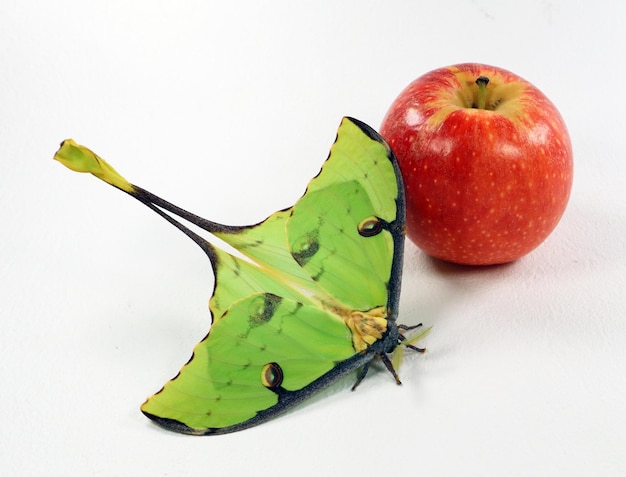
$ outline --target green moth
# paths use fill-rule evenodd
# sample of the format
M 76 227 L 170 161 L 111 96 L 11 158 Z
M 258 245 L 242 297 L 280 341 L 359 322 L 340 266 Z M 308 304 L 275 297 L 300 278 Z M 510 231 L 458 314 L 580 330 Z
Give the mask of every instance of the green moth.
M 209 257 L 215 276 L 215 286 L 209 305 L 212 316 L 212 328 L 177 375 L 140 407 L 146 416 L 172 431 L 199 435 L 228 433 L 257 425 L 294 406 L 348 373 L 358 371 L 355 387 L 363 380 L 373 359 L 379 358 L 400 384 L 394 367 L 399 366 L 403 345 L 423 352 L 413 344 L 426 335 L 428 329 L 407 340 L 402 332 L 415 328 L 396 324 L 400 292 L 405 228 L 405 202 L 401 175 L 394 156 L 382 137 L 363 122 L 347 117 L 342 120 L 329 156 L 318 175 L 310 181 L 305 193 L 292 207 L 277 212 L 254 226 L 228 226 L 209 221 L 188 212 L 127 181 L 102 158 L 70 139 L 63 142 L 54 158 L 76 172 L 88 172 L 134 197 L 193 239 Z M 174 219 L 175 215 L 201 228 L 235 248 L 242 256 L 226 253 Z

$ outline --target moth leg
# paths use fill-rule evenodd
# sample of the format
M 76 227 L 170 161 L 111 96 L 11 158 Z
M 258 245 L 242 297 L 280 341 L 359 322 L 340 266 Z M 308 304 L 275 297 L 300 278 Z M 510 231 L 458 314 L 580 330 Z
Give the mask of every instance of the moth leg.
M 410 344 L 406 344 L 402 346 L 404 346 L 413 350 L 419 353 L 423 354 L 426 352 L 426 348 L 421 348 Z
M 367 361 L 369 362 L 365 363 L 358 373 L 356 382 L 355 383 L 351 389 L 351 391 L 354 391 L 357 387 L 363 380 L 367 374 L 371 363 L 371 361 Z
M 388 354 L 383 354 L 379 355 L 382 361 L 387 369 L 393 376 L 395 380 L 398 385 L 402 384 L 395 370 L 391 361 L 387 355 Z
M 406 325 L 402 324 L 398 325 L 398 329 L 402 331 L 409 331 L 421 327 L 423 323 L 419 323 L 419 324 L 411 326 Z M 422 348 L 409 344 L 402 345 L 422 354 L 425 353 L 426 349 Z M 398 338 L 400 343 L 406 340 L 406 338 L 401 332 Z

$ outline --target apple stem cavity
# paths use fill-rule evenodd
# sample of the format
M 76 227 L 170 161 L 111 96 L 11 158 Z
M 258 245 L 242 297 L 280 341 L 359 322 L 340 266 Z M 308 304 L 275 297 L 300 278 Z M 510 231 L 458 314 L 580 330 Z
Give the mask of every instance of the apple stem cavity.
M 486 109 L 487 98 L 486 97 L 486 88 L 489 82 L 489 78 L 485 76 L 479 76 L 475 82 L 478 87 L 478 97 L 477 106 L 473 106 L 479 109 Z

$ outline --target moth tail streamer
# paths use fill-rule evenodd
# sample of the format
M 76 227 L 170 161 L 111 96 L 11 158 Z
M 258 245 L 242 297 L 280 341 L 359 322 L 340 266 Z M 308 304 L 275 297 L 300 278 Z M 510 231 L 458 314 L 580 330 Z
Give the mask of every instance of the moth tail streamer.
M 74 172 L 89 173 L 103 181 L 127 193 L 148 207 L 187 235 L 211 257 L 213 253 L 212 246 L 203 238 L 165 212 L 169 212 L 211 233 L 218 231 L 229 231 L 237 228 L 210 221 L 185 210 L 136 185 L 132 184 L 114 169 L 110 164 L 87 147 L 78 144 L 72 139 L 63 140 L 53 158 Z
M 89 149 L 76 143 L 73 139 L 67 139 L 61 143 L 59 149 L 55 154 L 54 159 L 58 161 L 73 171 L 84 173 L 89 173 L 110 184 L 126 192 L 131 194 L 135 191 L 134 186 L 123 177 L 109 164 Z

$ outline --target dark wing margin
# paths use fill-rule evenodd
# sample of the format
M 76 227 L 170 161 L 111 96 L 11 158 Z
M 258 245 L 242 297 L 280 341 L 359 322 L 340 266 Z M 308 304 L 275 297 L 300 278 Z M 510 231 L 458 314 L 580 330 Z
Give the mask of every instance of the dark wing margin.
M 194 435 L 217 435 L 230 433 L 250 428 L 258 425 L 283 414 L 312 396 L 312 395 L 321 391 L 342 378 L 372 361 L 376 355 L 375 351 L 357 354 L 339 363 L 330 371 L 301 389 L 294 391 L 280 391 L 278 404 L 258 412 L 253 418 L 230 426 L 219 428 L 210 428 L 202 430 L 194 429 L 174 419 L 164 418 L 142 411 L 144 415 L 159 425 L 169 430 L 180 433 Z
M 388 301 L 387 306 L 390 311 L 388 320 L 395 321 L 398 315 L 401 287 L 404 252 L 404 243 L 406 231 L 406 206 L 403 180 L 399 165 L 393 152 L 383 137 L 371 127 L 365 123 L 352 117 L 345 117 L 359 127 L 365 134 L 373 140 L 379 142 L 384 145 L 387 151 L 388 160 L 392 163 L 395 173 L 398 191 L 396 202 L 396 216 L 395 220 L 386 226 L 392 235 L 394 243 L 394 250 L 390 280 L 388 287 Z

